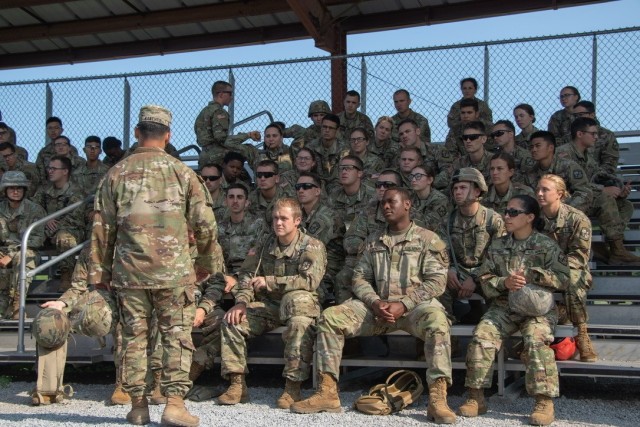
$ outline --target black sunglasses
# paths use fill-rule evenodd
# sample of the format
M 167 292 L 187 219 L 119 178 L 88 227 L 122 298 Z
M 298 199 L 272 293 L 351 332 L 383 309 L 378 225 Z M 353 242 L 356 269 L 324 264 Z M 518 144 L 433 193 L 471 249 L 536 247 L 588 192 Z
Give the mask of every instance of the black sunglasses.
M 494 138 L 503 136 L 505 133 L 512 132 L 509 130 L 499 130 L 490 134 L 490 136 Z
M 256 175 L 257 178 L 270 178 L 276 175 L 276 173 L 272 172 L 257 172 Z
M 377 189 L 384 188 L 392 188 L 397 187 L 397 184 L 393 182 L 389 181 L 376 181 L 375 186 L 375 188 L 379 188 Z
M 312 183 L 298 183 L 294 185 L 296 191 L 303 189 L 304 190 L 309 190 L 313 188 L 318 188 L 318 186 Z
M 485 136 L 482 134 L 466 134 L 468 135 L 464 135 L 461 137 L 462 141 L 471 140 L 469 141 L 474 141 L 481 137 L 481 136 Z
M 507 208 L 509 209 L 505 209 L 504 214 L 506 216 L 512 217 L 512 218 L 516 217 L 521 214 L 527 214 L 527 212 L 526 211 L 513 208 Z
M 221 174 L 220 176 L 212 175 L 201 175 L 204 181 L 216 181 L 221 178 Z

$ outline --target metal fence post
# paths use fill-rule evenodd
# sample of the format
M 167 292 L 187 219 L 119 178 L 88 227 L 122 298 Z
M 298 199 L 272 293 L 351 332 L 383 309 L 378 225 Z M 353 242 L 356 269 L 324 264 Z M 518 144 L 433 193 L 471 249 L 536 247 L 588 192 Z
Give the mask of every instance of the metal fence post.
M 489 101 L 489 80 L 490 68 L 489 70 L 490 62 L 488 45 L 484 45 L 484 85 L 483 83 L 484 90 L 484 100 L 488 105 Z
M 360 109 L 363 114 L 366 114 L 366 110 L 367 88 L 367 65 L 364 56 L 361 59 L 361 88 L 360 92 L 361 98 L 361 104 Z
M 45 113 L 46 115 L 45 120 L 53 116 L 53 92 L 48 82 L 45 87 Z M 48 141 L 48 135 L 45 129 L 45 138 L 44 145 L 46 145 Z
M 130 124 L 131 96 L 131 90 L 130 85 L 126 76 L 123 83 L 123 142 L 124 150 L 127 150 L 130 146 L 130 138 L 131 128 Z
M 229 123 L 234 123 L 234 112 L 235 96 L 231 98 L 231 101 L 228 107 L 229 119 Z M 233 71 L 230 67 L 229 72 L 229 82 L 233 88 L 234 94 L 236 90 L 235 82 L 235 78 L 233 72 Z
M 598 50 L 597 37 L 594 33 L 592 43 L 592 92 L 591 99 L 594 104 L 597 105 L 597 100 L 596 102 L 597 94 L 597 62 Z

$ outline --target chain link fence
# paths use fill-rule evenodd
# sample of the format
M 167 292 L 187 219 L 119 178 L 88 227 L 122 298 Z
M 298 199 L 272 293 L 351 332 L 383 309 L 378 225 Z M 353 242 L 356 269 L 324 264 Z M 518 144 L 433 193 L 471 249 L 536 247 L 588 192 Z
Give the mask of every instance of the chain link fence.
M 524 101 L 536 109 L 537 127 L 544 129 L 551 114 L 561 108 L 558 97 L 561 87 L 568 85 L 577 86 L 583 99 L 595 101 L 601 125 L 617 132 L 633 132 L 639 130 L 640 88 L 637 82 L 640 65 L 640 27 L 608 31 L 405 50 L 347 55 L 348 89 L 358 90 L 362 95 L 362 109 L 375 121 L 380 115 L 395 115 L 392 97 L 394 91 L 403 87 L 411 93 L 413 109 L 429 118 L 433 141 L 443 141 L 448 131 L 446 117 L 451 105 L 461 97 L 459 82 L 463 77 L 475 77 L 479 83 L 477 96 L 488 101 L 495 120 L 513 118 L 512 107 Z M 211 84 L 217 80 L 228 80 L 235 86 L 235 100 L 229 111 L 236 122 L 263 110 L 269 110 L 275 119 L 288 124 L 310 125 L 307 113 L 309 103 L 316 98 L 331 101 L 330 57 L 306 59 L 216 67 L 52 80 L 0 83 L 0 100 L 5 122 L 16 130 L 18 144 L 29 149 L 31 161 L 46 141 L 44 121 L 53 114 L 63 120 L 64 132 L 79 149 L 87 135 L 116 136 L 128 145 L 133 143 L 132 127 L 136 124 L 139 107 L 150 102 L 166 106 L 174 112 L 172 143 L 179 149 L 195 143 L 193 123 L 198 113 L 211 99 Z M 264 115 L 236 128 L 234 132 L 264 129 L 270 120 Z

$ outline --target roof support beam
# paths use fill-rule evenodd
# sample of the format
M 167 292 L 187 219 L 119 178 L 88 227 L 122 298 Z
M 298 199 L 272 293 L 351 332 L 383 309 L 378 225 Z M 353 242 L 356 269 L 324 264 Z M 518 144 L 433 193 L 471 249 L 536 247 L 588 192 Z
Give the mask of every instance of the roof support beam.
M 287 0 L 288 5 L 294 12 L 311 37 L 315 40 L 315 46 L 332 54 L 337 54 L 340 47 L 339 35 L 341 31 L 338 25 L 334 23 L 331 14 L 324 4 L 317 0 Z
M 34 25 L 14 27 L 7 27 L 0 29 L 0 43 L 30 40 L 47 39 L 59 37 L 80 36 L 89 34 L 117 32 L 199 22 L 206 22 L 206 17 L 211 17 L 211 21 L 253 16 L 289 11 L 287 3 L 283 0 L 246 0 L 241 2 L 217 3 L 217 4 L 156 11 L 142 14 L 123 15 L 69 22 L 59 22 L 46 25 Z
M 35 6 L 46 5 L 52 4 L 65 3 L 65 1 L 57 0 L 0 0 L 0 9 L 18 8 L 22 8 Z

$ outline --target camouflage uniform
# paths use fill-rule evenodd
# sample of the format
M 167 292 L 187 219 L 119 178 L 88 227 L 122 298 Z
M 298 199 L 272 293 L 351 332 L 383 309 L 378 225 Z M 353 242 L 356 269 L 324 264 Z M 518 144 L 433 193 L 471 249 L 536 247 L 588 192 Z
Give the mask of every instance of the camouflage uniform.
M 458 124 L 458 126 L 450 129 L 447 134 L 444 145 L 447 149 L 453 159 L 457 159 L 462 156 L 466 155 L 466 151 L 462 139 L 463 132 L 463 128 L 462 124 Z
M 249 251 L 255 244 L 264 231 L 265 224 L 263 218 L 254 215 L 250 213 L 246 212 L 241 223 L 233 223 L 229 215 L 225 215 L 218 223 L 218 239 L 221 246 L 224 257 L 225 266 L 228 274 L 237 274 Z
M 413 200 L 411 217 L 415 220 L 416 224 L 422 227 L 432 231 L 442 238 L 446 240 L 446 219 L 451 208 L 451 206 L 448 198 L 438 190 L 432 188 L 427 198 L 423 200 L 414 194 Z
M 529 150 L 529 144 L 531 135 L 536 132 L 540 130 L 534 126 L 533 127 L 531 132 L 526 132 L 523 130 L 515 137 L 515 141 L 516 145 L 525 149 L 525 150 Z
M 374 181 L 372 178 L 373 175 L 376 175 L 386 168 L 382 159 L 378 156 L 368 151 L 366 151 L 364 158 L 360 158 L 363 162 L 363 174 L 362 183 L 370 187 L 374 187 Z
M 321 139 L 317 139 L 310 142 L 307 147 L 316 153 L 318 174 L 324 183 L 327 192 L 329 193 L 339 185 L 339 163 L 342 158 L 349 154 L 349 150 L 344 142 L 338 139 L 328 148 L 324 146 Z
M 45 210 L 37 204 L 25 198 L 17 209 L 12 209 L 6 199 L 0 201 L 0 257 L 5 255 L 12 258 L 11 262 L 6 268 L 0 268 L 0 318 L 7 314 L 12 314 L 11 310 L 6 311 L 13 301 L 19 297 L 20 249 L 23 232 L 34 222 L 47 216 Z M 37 226 L 30 235 L 28 242 L 26 269 L 28 271 L 36 267 L 36 254 L 35 249 L 42 247 L 44 240 L 44 226 Z M 32 280 L 27 279 L 27 290 Z
M 474 96 L 472 99 L 475 99 L 478 103 L 479 120 L 482 121 L 486 128 L 489 129 L 493 126 L 493 120 L 492 111 L 486 102 Z M 447 124 L 450 129 L 454 129 L 460 126 L 460 105 L 462 98 L 454 103 L 451 107 L 449 112 L 447 116 Z
M 610 241 L 624 238 L 624 232 L 627 224 L 633 215 L 634 209 L 633 205 L 627 198 L 616 198 L 607 194 L 602 191 L 604 185 L 596 183 L 600 180 L 603 182 L 608 181 L 606 185 L 611 185 L 616 186 L 618 182 L 617 176 L 608 173 L 600 167 L 588 149 L 581 154 L 573 141 L 558 148 L 556 156 L 560 158 L 567 159 L 575 162 L 585 171 L 587 180 L 590 180 L 589 186 L 593 195 L 593 201 L 589 210 L 585 211 L 587 215 L 597 217 L 605 239 Z
M 532 158 L 529 150 L 516 145 L 514 151 L 509 154 L 513 157 L 515 165 L 515 172 L 511 180 L 515 183 L 524 183 L 528 172 L 531 169 L 537 164 Z M 495 152 L 497 153 L 503 151 L 501 147 L 497 146 Z
M 426 379 L 429 385 L 442 376 L 451 385 L 450 322 L 437 298 L 444 291 L 449 260 L 445 244 L 436 234 L 412 223 L 403 237 L 395 236 L 387 229 L 373 235 L 367 240 L 366 247 L 354 271 L 353 280 L 353 291 L 356 297 L 324 311 L 319 319 L 317 336 L 318 370 L 323 373 L 329 373 L 338 380 L 340 372 L 340 364 L 345 338 L 379 335 L 396 330 L 403 330 L 424 341 L 424 351 L 427 369 Z M 403 303 L 407 312 L 394 323 L 384 322 L 375 318 L 372 306 L 379 299 Z
M 84 191 L 85 196 L 94 194 L 100 181 L 109 169 L 110 168 L 98 160 L 97 166 L 90 169 L 86 163 L 82 165 L 77 169 L 73 169 L 72 178 L 79 188 Z
M 342 112 L 338 114 L 340 122 L 339 130 L 344 140 L 349 140 L 351 133 L 355 128 L 360 127 L 365 129 L 370 140 L 374 137 L 374 128 L 371 119 L 365 114 L 359 111 L 356 111 L 353 118 L 349 118 L 346 116 L 346 112 Z
M 571 124 L 573 120 L 572 114 L 565 109 L 562 109 L 555 112 L 550 118 L 548 124 L 548 131 L 554 134 L 556 138 L 556 146 L 559 147 L 562 145 L 571 141 Z
M 212 273 L 224 270 L 221 249 L 216 241 L 217 227 L 211 208 L 211 198 L 201 179 L 188 167 L 159 148 L 140 147 L 133 154 L 110 169 L 97 193 L 95 207 L 98 212 L 92 233 L 89 281 L 93 285 L 109 283 L 117 290 L 123 328 L 123 363 L 125 367 L 124 390 L 132 397 L 143 396 L 147 366 L 146 351 L 150 317 L 155 309 L 162 341 L 163 355 L 161 389 L 164 396 L 178 395 L 183 397 L 192 385 L 188 378 L 194 347 L 190 336 L 195 312 L 195 270 Z M 198 254 L 194 263 L 191 259 L 187 235 L 188 226 L 194 231 Z
M 283 137 L 288 138 L 292 138 L 294 139 L 289 148 L 291 158 L 294 159 L 297 155 L 299 150 L 307 145 L 312 141 L 321 137 L 321 126 L 314 124 L 306 128 L 299 125 L 293 125 L 283 131 Z
M 216 273 L 206 282 L 201 287 L 202 297 L 197 307 L 205 311 L 205 318 L 200 328 L 202 335 L 202 339 L 199 346 L 193 354 L 192 361 L 208 370 L 212 368 L 216 357 L 220 356 L 221 348 L 221 334 L 220 327 L 222 323 L 225 311 L 220 305 L 224 293 L 225 283 L 225 278 L 223 273 Z M 235 293 L 234 289 L 231 293 Z
M 369 153 L 373 154 L 380 158 L 385 168 L 394 168 L 398 166 L 394 162 L 396 161 L 400 147 L 398 143 L 394 140 L 390 139 L 386 141 L 382 144 L 378 145 L 374 138 L 372 139 L 367 149 Z
M 502 196 L 498 195 L 493 185 L 490 186 L 488 193 L 482 197 L 481 204 L 484 206 L 491 209 L 500 214 L 502 214 L 506 208 L 509 200 L 513 197 L 519 195 L 528 195 L 536 199 L 535 193 L 532 188 L 520 183 L 510 182 L 507 192 Z
M 592 153 L 596 161 L 600 166 L 603 171 L 613 175 L 617 174 L 617 169 L 619 161 L 619 145 L 614 133 L 611 131 L 598 125 L 598 136 L 594 147 L 589 149 Z
M 43 183 L 48 181 L 48 175 L 47 170 L 48 164 L 51 158 L 56 154 L 55 149 L 53 143 L 47 143 L 38 153 L 35 163 L 37 171 L 39 177 L 39 181 Z M 73 146 L 71 146 L 71 154 L 77 156 L 78 154 L 77 149 Z
M 399 123 L 406 119 L 411 119 L 417 124 L 420 129 L 420 140 L 424 142 L 431 142 L 431 131 L 429 126 L 428 119 L 422 115 L 410 109 L 407 117 L 400 117 L 399 113 L 392 116 L 394 124 L 392 131 L 392 140 L 398 142 L 399 140 L 399 133 L 398 127 Z
M 380 203 L 374 197 L 351 222 L 351 226 L 347 227 L 343 243 L 347 256 L 345 260 L 345 264 L 341 271 L 337 274 L 334 284 L 334 290 L 337 303 L 341 303 L 354 296 L 351 289 L 353 270 L 362 251 L 364 242 L 369 235 L 383 229 L 386 225 L 386 221 L 381 210 Z
M 28 190 L 26 191 L 25 196 L 31 198 L 39 187 L 40 185 L 40 180 L 38 172 L 35 164 L 21 159 L 17 158 L 16 162 L 13 168 L 9 168 L 5 163 L 6 168 L 5 171 L 19 171 L 23 172 L 31 184 Z M 0 196 L 4 197 L 4 193 Z
M 570 280 L 565 292 L 565 304 L 570 319 L 574 324 L 587 322 L 588 316 L 586 308 L 587 292 L 592 286 L 592 278 L 589 267 L 592 234 L 590 221 L 584 213 L 570 206 L 562 203 L 558 215 L 554 218 L 547 218 L 543 213 L 544 228 L 541 232 L 556 241 L 567 258 L 570 271 Z
M 490 303 L 489 309 L 475 329 L 473 338 L 468 347 L 466 359 L 467 371 L 464 386 L 476 389 L 491 387 L 493 362 L 504 340 L 518 330 L 522 333 L 524 348 L 521 356 L 526 368 L 525 380 L 527 392 L 531 395 L 542 395 L 556 398 L 559 394 L 558 372 L 553 350 L 549 348 L 557 321 L 557 311 L 555 307 L 545 315 L 536 317 L 529 317 L 512 312 L 509 308 L 508 297 L 509 291 L 505 286 L 505 280 L 513 270 L 524 263 L 527 282 L 553 290 L 563 290 L 569 279 L 569 269 L 566 258 L 556 243 L 551 239 L 534 231 L 526 240 L 519 241 L 508 235 L 493 241 L 482 265 L 475 273 L 485 296 Z
M 164 151 L 169 155 L 179 160 L 180 160 L 180 156 L 178 152 L 177 148 L 170 143 L 168 143 L 165 147 Z M 136 141 L 130 148 L 126 150 L 121 160 L 131 155 L 138 148 L 138 144 Z
M 431 143 L 425 145 L 425 154 L 423 155 L 424 165 L 433 167 L 435 175 L 432 186 L 441 191 L 449 188 L 450 180 L 451 166 L 454 160 L 451 154 L 444 145 Z
M 223 219 L 226 213 L 226 207 L 224 203 L 225 201 L 225 191 L 221 189 L 215 199 L 212 199 L 212 208 L 215 218 L 218 223 Z
M 453 163 L 451 168 L 452 172 L 462 168 L 470 167 L 474 168 L 480 171 L 483 175 L 485 182 L 491 182 L 490 177 L 490 161 L 493 154 L 485 149 L 481 161 L 475 164 L 471 161 L 470 157 L 466 154 L 461 157 L 457 158 Z
M 549 169 L 542 169 L 538 162 L 528 173 L 525 180 L 527 185 L 532 188 L 536 188 L 539 180 L 544 174 L 553 174 L 557 175 L 563 179 L 571 196 L 564 202 L 584 212 L 588 210 L 592 204 L 593 194 L 586 173 L 576 162 L 569 159 L 563 159 L 555 155 Z
M 109 168 L 110 168 L 122 159 L 122 157 L 119 159 L 106 155 L 105 156 L 101 162 Z
M 45 228 L 45 236 L 49 244 L 54 245 L 58 253 L 62 253 L 76 246 L 84 240 L 85 234 L 85 228 L 84 207 L 82 205 L 72 211 L 60 217 L 56 218 L 58 222 L 58 230 L 53 234 Z M 74 182 L 68 182 L 62 189 L 58 189 L 50 183 L 38 189 L 32 200 L 44 208 L 47 214 L 56 212 L 67 206 L 83 200 L 84 196 L 82 191 Z M 60 269 L 73 271 L 75 263 L 75 257 L 68 257 L 60 262 Z
M 276 186 L 276 193 L 272 199 L 268 201 L 264 198 L 259 189 L 256 189 L 250 192 L 248 199 L 250 203 L 249 208 L 249 212 L 257 217 L 263 218 L 269 229 L 272 222 L 272 208 L 275 202 L 279 199 L 287 197 L 295 197 L 295 192 L 290 192 L 287 188 L 286 190 L 279 186 Z
M 454 209 L 450 214 L 446 224 L 449 250 L 452 261 L 450 267 L 456 269 L 460 282 L 470 277 L 474 277 L 476 271 L 481 265 L 485 257 L 488 248 L 492 241 L 504 235 L 505 231 L 503 218 L 497 213 L 483 206 L 479 206 L 478 210 L 474 216 L 468 217 L 461 215 L 459 209 Z M 457 296 L 457 291 L 447 288 L 440 300 L 449 314 L 453 316 L 453 304 Z
M 224 145 L 227 138 L 230 125 L 230 120 L 228 112 L 224 109 L 222 105 L 214 101 L 210 101 L 207 106 L 203 108 L 197 117 L 194 124 L 194 131 L 196 135 L 196 142 L 202 149 L 198 162 L 200 168 L 204 165 L 210 163 L 221 164 L 225 154 L 229 151 Z
M 254 163 L 254 170 L 257 170 L 257 163 L 263 160 L 272 160 L 278 164 L 279 172 L 281 174 L 285 172 L 293 169 L 293 164 L 292 159 L 290 153 L 289 147 L 285 145 L 274 151 L 268 150 L 262 150 L 260 151 L 256 160 Z
M 324 276 L 326 261 L 324 245 L 318 240 L 299 231 L 293 241 L 283 249 L 273 233 L 266 241 L 250 251 L 241 269 L 235 302 L 247 304 L 246 316 L 241 323 L 234 325 L 223 322 L 221 327 L 222 359 L 222 374 L 225 378 L 230 374 L 244 374 L 248 373 L 246 360 L 247 354 L 245 339 L 261 335 L 281 325 L 287 326 L 282 336 L 285 346 L 284 354 L 285 364 L 283 376 L 293 381 L 303 381 L 308 378 L 313 356 L 313 333 L 316 319 L 320 314 L 320 305 L 315 292 Z M 266 289 L 256 294 L 248 283 L 255 276 L 264 276 L 266 280 Z

